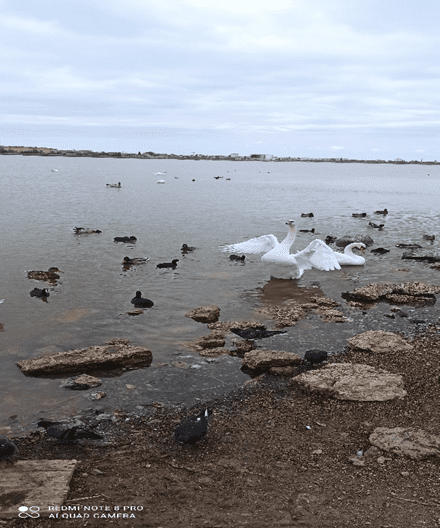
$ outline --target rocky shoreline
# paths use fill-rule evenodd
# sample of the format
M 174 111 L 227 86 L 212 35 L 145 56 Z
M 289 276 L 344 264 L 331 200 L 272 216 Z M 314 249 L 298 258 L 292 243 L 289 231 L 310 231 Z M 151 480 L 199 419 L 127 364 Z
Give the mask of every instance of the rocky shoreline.
M 440 405 L 440 330 L 435 323 L 437 317 L 432 308 L 438 288 L 420 283 L 406 283 L 398 285 L 372 285 L 351 292 L 349 305 L 336 309 L 334 301 L 319 297 L 303 306 L 281 305 L 272 309 L 270 316 L 279 326 L 300 325 L 304 319 L 343 329 L 355 317 L 360 333 L 344 341 L 347 346 L 323 365 L 311 364 L 287 351 L 294 360 L 283 366 L 284 356 L 277 350 L 262 349 L 251 339 L 224 338 L 238 322 L 220 322 L 217 307 L 202 307 L 187 314 L 206 324 L 211 333 L 236 347 L 230 349 L 206 339 L 190 345 L 203 354 L 213 351 L 217 357 L 201 359 L 215 361 L 228 358 L 253 371 L 251 379 L 243 386 L 190 407 L 172 408 L 157 402 L 144 403 L 131 411 L 90 409 L 72 418 L 105 437 L 105 442 L 79 442 L 73 445 L 63 445 L 39 431 L 17 439 L 20 460 L 76 459 L 80 461 L 79 471 L 75 471 L 66 504 L 112 506 L 117 504 L 142 505 L 142 509 L 130 521 L 130 526 L 190 526 L 207 524 L 224 528 L 234 525 L 257 527 L 290 526 L 341 528 L 373 526 L 411 528 L 423 521 L 424 526 L 438 526 L 440 451 Z M 173 430 L 180 421 L 208 404 L 213 410 L 208 438 L 198 446 L 180 449 L 174 442 Z M 8 526 L 54 527 L 58 519 L 42 518 L 33 520 L 13 519 Z M 381 303 L 381 312 L 370 321 L 368 311 L 373 303 Z M 415 303 L 424 303 L 423 319 L 413 317 Z M 102 526 L 102 520 L 90 518 L 86 526 Z M 272 344 L 287 338 L 276 334 L 268 338 Z M 340 322 L 324 323 L 326 316 L 336 317 Z

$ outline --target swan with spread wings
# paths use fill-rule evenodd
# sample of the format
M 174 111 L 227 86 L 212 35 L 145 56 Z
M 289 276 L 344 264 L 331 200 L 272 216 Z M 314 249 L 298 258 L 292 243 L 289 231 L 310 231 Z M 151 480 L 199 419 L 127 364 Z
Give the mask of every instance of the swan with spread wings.
M 290 249 L 296 238 L 296 229 L 293 219 L 285 223 L 288 227 L 288 233 L 285 239 L 281 242 L 272 234 L 265 235 L 240 243 L 222 246 L 219 248 L 223 251 L 253 254 L 264 253 L 260 260 L 264 263 L 273 266 L 280 267 L 289 272 L 290 277 L 298 279 L 302 276 L 305 270 L 314 268 L 324 271 L 338 270 L 341 269 L 340 265 L 334 251 L 321 240 L 314 240 L 304 249 L 294 254 L 290 254 Z

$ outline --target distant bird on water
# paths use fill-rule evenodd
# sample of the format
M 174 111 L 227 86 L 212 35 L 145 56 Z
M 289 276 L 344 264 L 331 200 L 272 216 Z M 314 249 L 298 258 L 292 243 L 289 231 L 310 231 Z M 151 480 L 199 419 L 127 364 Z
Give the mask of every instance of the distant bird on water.
M 103 440 L 102 436 L 90 430 L 80 426 L 71 426 L 65 423 L 40 419 L 37 423 L 38 427 L 43 427 L 46 429 L 47 435 L 57 439 L 62 442 L 73 442 L 80 439 Z
M 352 213 L 352 217 L 362 218 L 367 216 L 367 213 Z
M 175 428 L 175 438 L 178 443 L 193 445 L 198 441 L 204 439 L 208 431 L 209 419 L 212 413 L 212 410 L 207 408 L 199 414 L 192 416 L 181 422 L 181 424 Z
M 156 268 L 170 268 L 174 269 L 177 267 L 177 263 L 179 260 L 180 259 L 175 259 L 170 263 L 161 263 L 157 264 Z
M 13 464 L 12 457 L 18 453 L 18 448 L 13 442 L 6 438 L 0 436 L 0 461 L 7 462 Z
M 187 244 L 183 244 L 181 248 L 181 251 L 184 252 L 188 252 L 196 250 L 197 248 L 193 246 L 188 246 Z
M 376 214 L 386 215 L 388 214 L 388 210 L 385 208 L 384 210 L 380 211 L 381 210 L 375 211 L 373 212 Z
M 314 217 L 314 214 L 312 213 L 301 213 L 301 217 L 305 218 L 306 217 Z
M 150 259 L 148 258 L 130 258 L 126 256 L 124 258 L 122 263 L 125 265 L 131 265 L 142 264 L 148 261 Z
M 136 295 L 133 299 L 132 297 L 131 303 L 138 307 L 144 307 L 149 308 L 153 306 L 154 306 L 154 302 L 146 298 L 142 298 L 142 294 L 139 290 L 138 292 L 137 290 Z

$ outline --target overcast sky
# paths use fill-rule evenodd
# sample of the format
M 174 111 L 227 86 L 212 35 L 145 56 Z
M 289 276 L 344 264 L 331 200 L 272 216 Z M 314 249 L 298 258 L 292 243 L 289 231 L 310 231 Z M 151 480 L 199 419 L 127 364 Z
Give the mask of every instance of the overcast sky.
M 0 144 L 136 152 L 150 151 L 183 154 L 194 152 L 206 154 L 257 153 L 291 156 L 440 160 L 438 148 L 440 116 L 440 38 L 438 1 L 405 2 L 398 0 L 167 0 L 0 0 Z

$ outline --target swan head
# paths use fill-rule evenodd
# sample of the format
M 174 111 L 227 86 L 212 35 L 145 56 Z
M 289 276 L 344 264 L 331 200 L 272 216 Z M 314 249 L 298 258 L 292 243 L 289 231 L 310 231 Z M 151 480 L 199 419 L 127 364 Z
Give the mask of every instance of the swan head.
M 290 220 L 285 224 L 289 227 L 289 231 L 294 232 L 292 233 L 296 232 L 296 228 L 295 225 L 294 220 Z
M 365 253 L 366 247 L 366 245 L 362 243 L 356 243 L 354 244 L 353 244 L 352 248 L 357 248 L 360 252 Z

